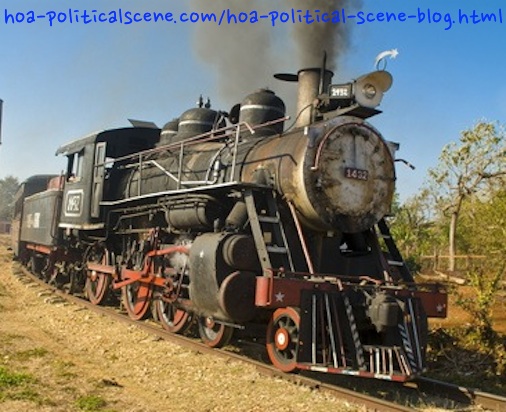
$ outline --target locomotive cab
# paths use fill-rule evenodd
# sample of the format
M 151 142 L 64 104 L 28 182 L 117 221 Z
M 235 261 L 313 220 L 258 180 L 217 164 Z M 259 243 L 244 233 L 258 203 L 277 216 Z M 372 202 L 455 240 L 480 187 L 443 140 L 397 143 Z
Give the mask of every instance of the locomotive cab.
M 120 164 L 123 157 L 152 148 L 159 140 L 160 130 L 155 128 L 134 127 L 101 131 L 61 146 L 55 154 L 67 156 L 68 160 L 64 188 L 60 228 L 89 230 L 104 228 L 100 203 L 101 201 L 110 199 L 116 174 L 112 171 Z

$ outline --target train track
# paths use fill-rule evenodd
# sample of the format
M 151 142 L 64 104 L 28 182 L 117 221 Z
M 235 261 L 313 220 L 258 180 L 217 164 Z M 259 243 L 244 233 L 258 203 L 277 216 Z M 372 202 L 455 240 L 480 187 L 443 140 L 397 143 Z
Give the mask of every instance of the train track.
M 13 273 L 24 283 L 34 283 L 54 294 L 56 299 L 61 299 L 105 316 L 130 325 L 135 325 L 142 330 L 158 337 L 199 353 L 212 355 L 247 363 L 254 366 L 260 374 L 279 378 L 320 391 L 331 394 L 337 398 L 356 404 L 363 405 L 367 410 L 382 411 L 411 411 L 423 408 L 416 405 L 422 405 L 432 402 L 427 400 L 427 394 L 453 400 L 455 408 L 473 405 L 489 410 L 506 411 L 506 398 L 476 390 L 426 378 L 422 378 L 404 385 L 393 383 L 374 381 L 331 375 L 319 375 L 315 373 L 287 374 L 282 372 L 270 365 L 254 359 L 243 354 L 224 349 L 213 349 L 193 338 L 169 333 L 153 322 L 142 322 L 134 321 L 125 314 L 112 307 L 94 305 L 82 298 L 68 294 L 47 284 L 32 274 L 25 268 L 19 265 L 13 269 Z M 397 399 L 393 402 L 390 398 Z
M 428 392 L 437 393 L 439 394 L 443 393 L 450 398 L 458 402 L 465 403 L 470 403 L 473 405 L 478 405 L 483 408 L 489 410 L 506 411 L 506 398 L 504 397 L 484 392 L 478 389 L 469 388 L 429 378 L 422 377 L 417 380 L 416 383 L 419 389 Z

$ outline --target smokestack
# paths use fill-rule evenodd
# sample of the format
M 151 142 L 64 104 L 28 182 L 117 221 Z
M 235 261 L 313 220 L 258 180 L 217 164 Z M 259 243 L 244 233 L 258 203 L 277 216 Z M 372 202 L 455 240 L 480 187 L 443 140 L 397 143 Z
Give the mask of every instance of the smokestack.
M 298 81 L 297 116 L 296 127 L 301 127 L 309 125 L 315 120 L 316 114 L 314 104 L 316 98 L 321 94 L 327 91 L 332 79 L 333 72 L 319 68 L 307 68 L 299 71 L 297 75 Z

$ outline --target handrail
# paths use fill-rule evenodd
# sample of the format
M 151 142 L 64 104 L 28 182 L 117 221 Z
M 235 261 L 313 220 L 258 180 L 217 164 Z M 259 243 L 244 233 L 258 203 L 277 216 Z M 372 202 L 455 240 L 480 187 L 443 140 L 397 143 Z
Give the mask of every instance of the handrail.
M 218 176 L 210 180 L 210 170 L 215 167 L 216 158 L 220 151 L 213 158 L 206 175 L 206 179 L 201 181 L 183 181 L 184 152 L 186 147 L 197 144 L 221 140 L 225 137 L 233 137 L 231 150 L 232 158 L 231 170 L 228 182 L 232 184 L 234 177 L 236 168 L 238 149 L 240 141 L 241 132 L 248 131 L 253 135 L 256 129 L 278 123 L 289 119 L 289 115 L 281 118 L 253 126 L 246 122 L 242 122 L 214 130 L 176 142 L 132 154 L 127 155 L 97 163 L 94 167 L 98 167 L 122 161 L 132 160 L 131 164 L 125 166 L 129 168 L 137 168 L 139 172 L 137 195 L 141 197 L 142 189 L 142 169 L 148 165 L 152 165 L 158 168 L 176 183 L 177 191 L 183 186 L 204 185 L 211 185 L 217 182 Z M 178 161 L 178 172 L 177 176 L 167 170 L 155 160 L 148 158 L 153 154 L 166 151 L 172 151 L 179 148 Z M 230 147 L 231 139 L 224 143 L 224 147 Z M 136 158 L 139 159 L 134 162 L 132 161 Z

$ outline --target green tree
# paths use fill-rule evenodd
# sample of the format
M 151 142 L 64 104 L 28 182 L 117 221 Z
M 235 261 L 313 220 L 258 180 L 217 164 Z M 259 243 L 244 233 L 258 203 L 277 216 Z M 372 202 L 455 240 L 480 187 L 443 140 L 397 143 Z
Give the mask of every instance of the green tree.
M 506 253 L 506 183 L 496 190 L 489 192 L 486 197 L 480 196 L 475 196 L 468 201 L 461 210 L 461 220 L 459 224 L 461 236 L 460 237 L 461 244 L 466 248 L 467 253 L 483 255 L 487 255 L 491 257 L 503 255 Z
M 428 209 L 425 204 L 427 199 L 424 191 L 407 200 L 402 204 L 395 204 L 392 211 L 393 217 L 390 223 L 391 227 L 391 231 L 397 243 L 398 248 L 405 257 L 423 254 L 424 244 L 429 239 L 431 223 L 426 213 Z
M 429 190 L 436 199 L 435 206 L 444 213 L 450 217 L 448 233 L 449 253 L 450 258 L 449 265 L 449 270 L 453 271 L 455 267 L 456 239 L 458 221 L 464 200 L 477 193 L 484 195 L 498 182 L 502 182 L 506 172 L 506 139 L 503 127 L 494 122 L 480 121 L 473 128 L 463 131 L 458 142 L 452 142 L 444 147 L 439 158 L 439 164 L 434 168 L 429 170 L 430 185 Z
M 473 291 L 473 297 L 465 297 L 462 293 L 457 293 L 457 299 L 456 303 L 469 313 L 472 319 L 471 323 L 475 326 L 475 331 L 480 341 L 486 341 L 494 337 L 492 309 L 498 294 L 505 271 L 505 264 L 502 260 L 498 261 L 491 261 L 483 265 L 475 266 L 468 271 L 466 277 Z
M 10 220 L 13 214 L 14 200 L 14 196 L 19 186 L 19 182 L 17 178 L 10 175 L 0 180 L 0 220 Z

